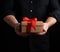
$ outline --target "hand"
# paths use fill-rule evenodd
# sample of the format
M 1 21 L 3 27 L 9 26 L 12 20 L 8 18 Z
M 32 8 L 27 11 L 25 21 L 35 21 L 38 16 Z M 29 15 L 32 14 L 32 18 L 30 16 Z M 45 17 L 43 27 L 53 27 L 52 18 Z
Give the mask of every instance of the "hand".
M 26 33 L 21 33 L 20 30 L 21 30 L 20 27 L 20 23 L 17 23 L 14 28 L 17 35 L 20 36 L 25 37 L 29 35 Z
M 44 23 L 44 25 L 42 27 L 42 32 L 38 33 L 38 35 L 43 35 L 47 33 L 48 27 L 49 29 L 48 23 Z

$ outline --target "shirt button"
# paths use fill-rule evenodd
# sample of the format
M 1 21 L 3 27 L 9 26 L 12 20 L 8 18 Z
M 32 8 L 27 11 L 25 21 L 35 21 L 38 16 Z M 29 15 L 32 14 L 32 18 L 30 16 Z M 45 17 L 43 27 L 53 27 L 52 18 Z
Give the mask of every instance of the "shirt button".
M 32 3 L 32 1 L 29 2 Z
M 32 10 L 29 11 L 32 12 Z

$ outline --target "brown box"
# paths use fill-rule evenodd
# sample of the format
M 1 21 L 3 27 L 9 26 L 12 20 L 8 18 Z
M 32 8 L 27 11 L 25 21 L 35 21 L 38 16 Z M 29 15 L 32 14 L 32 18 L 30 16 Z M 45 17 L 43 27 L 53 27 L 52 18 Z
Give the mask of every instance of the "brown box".
M 31 28 L 31 32 L 30 30 L 31 33 L 42 32 L 43 30 L 42 31 L 43 22 L 41 21 L 37 21 L 36 24 L 36 31 L 32 26 Z M 26 32 L 26 30 L 28 22 L 24 21 L 22 21 L 21 24 L 21 32 Z

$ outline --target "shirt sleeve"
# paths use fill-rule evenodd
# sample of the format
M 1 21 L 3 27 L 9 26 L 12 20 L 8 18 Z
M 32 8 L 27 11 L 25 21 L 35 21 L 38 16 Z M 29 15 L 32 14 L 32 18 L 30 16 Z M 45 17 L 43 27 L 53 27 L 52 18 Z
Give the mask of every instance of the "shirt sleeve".
M 5 16 L 10 15 L 15 15 L 14 11 L 13 13 L 13 9 L 14 1 L 12 0 L 3 0 L 1 5 L 2 7 L 1 8 L 0 17 L 2 20 Z
M 59 23 L 60 21 L 60 10 L 59 1 L 57 0 L 50 0 L 49 7 L 50 11 L 49 16 L 52 17 L 56 18 Z

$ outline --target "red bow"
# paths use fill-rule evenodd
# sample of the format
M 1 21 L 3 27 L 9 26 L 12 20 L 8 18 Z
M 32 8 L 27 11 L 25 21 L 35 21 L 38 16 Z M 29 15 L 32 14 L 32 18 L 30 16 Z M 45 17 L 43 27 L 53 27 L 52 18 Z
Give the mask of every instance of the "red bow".
M 37 18 L 34 18 L 30 19 L 27 17 L 23 17 L 23 21 L 27 21 L 28 23 L 26 31 L 29 32 L 31 31 L 31 27 L 33 27 L 35 31 L 36 29 L 36 24 Z

